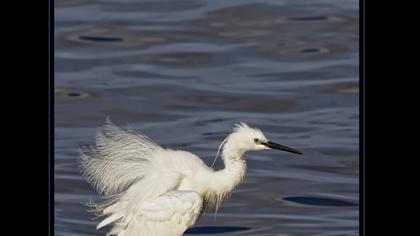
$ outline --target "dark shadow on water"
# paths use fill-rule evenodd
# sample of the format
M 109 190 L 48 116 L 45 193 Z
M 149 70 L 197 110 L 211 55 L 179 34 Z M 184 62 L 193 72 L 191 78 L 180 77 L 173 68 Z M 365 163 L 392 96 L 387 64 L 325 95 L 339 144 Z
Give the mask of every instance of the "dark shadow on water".
M 210 234 L 227 233 L 231 232 L 242 231 L 252 229 L 248 227 L 232 226 L 204 226 L 202 227 L 196 227 L 188 229 L 185 233 L 186 234 Z
M 306 49 L 302 49 L 301 52 L 304 53 L 311 53 L 320 52 L 320 49 L 316 48 L 304 48 Z
M 326 20 L 329 18 L 326 16 L 309 16 L 307 17 L 292 17 L 288 18 L 288 20 L 295 21 L 319 21 Z
M 66 95 L 72 97 L 76 97 L 80 96 L 80 93 L 75 92 L 71 92 Z
M 299 197 L 287 197 L 282 199 L 284 200 L 301 204 L 315 206 L 334 206 L 345 207 L 356 206 L 359 204 L 355 203 L 341 200 L 325 198 L 313 197 L 301 197 L 297 196 Z
M 81 40 L 88 41 L 105 42 L 119 42 L 123 41 L 123 39 L 118 37 L 104 36 L 79 36 L 80 41 Z

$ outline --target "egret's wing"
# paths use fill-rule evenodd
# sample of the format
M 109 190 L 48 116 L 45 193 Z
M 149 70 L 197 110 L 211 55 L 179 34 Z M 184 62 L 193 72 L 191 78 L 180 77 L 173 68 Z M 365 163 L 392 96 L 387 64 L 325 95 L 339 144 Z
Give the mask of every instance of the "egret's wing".
M 81 151 L 80 156 L 82 173 L 88 178 L 88 182 L 92 184 L 97 190 L 101 194 L 108 196 L 120 193 L 125 190 L 134 183 L 138 181 L 146 175 L 148 170 L 148 163 L 155 153 L 164 149 L 145 136 L 137 133 L 132 130 L 122 129 L 116 126 L 107 118 L 105 123 L 101 130 L 98 131 L 96 138 L 96 147 L 93 147 L 89 150 L 85 150 Z
M 192 224 L 200 214 L 202 199 L 197 193 L 190 191 L 177 191 L 183 179 L 182 174 L 165 167 L 166 159 L 174 151 L 166 150 L 155 143 L 145 136 L 138 134 L 131 130 L 124 130 L 115 126 L 108 118 L 106 123 L 98 133 L 96 139 L 96 147 L 92 147 L 90 151 L 81 151 L 81 165 L 83 173 L 91 184 L 101 193 L 110 198 L 103 203 L 92 204 L 105 219 L 97 225 L 97 229 L 113 223 L 113 228 L 109 235 L 127 236 L 140 235 L 150 236 L 173 235 L 180 235 Z
M 130 235 L 145 236 L 177 236 L 182 235 L 187 228 L 193 225 L 200 214 L 202 204 L 202 200 L 198 193 L 191 191 L 170 191 L 156 198 L 145 200 L 134 216 L 130 221 L 121 220 L 116 223 L 110 233 L 111 234 L 132 236 Z
M 180 183 L 181 183 L 182 175 L 174 172 L 165 172 L 153 171 L 139 181 L 134 184 L 121 194 L 113 201 L 109 204 L 99 204 L 99 210 L 102 210 L 102 215 L 108 216 L 96 228 L 100 228 L 117 220 L 122 217 L 125 222 L 129 222 L 141 207 L 143 203 L 146 199 L 154 199 L 170 191 L 176 190 Z
M 155 171 L 146 176 L 142 179 L 131 186 L 112 204 L 103 209 L 102 214 L 107 216 L 104 220 L 97 225 L 98 229 L 106 225 L 113 223 L 113 228 L 109 234 L 119 235 L 143 235 L 147 236 L 174 235 L 181 235 L 188 227 L 194 223 L 196 219 L 200 214 L 202 204 L 202 200 L 198 193 L 191 191 L 179 191 L 177 190 L 182 180 L 182 176 L 180 173 L 164 171 L 165 172 Z M 175 232 L 179 232 L 179 234 L 172 234 Z

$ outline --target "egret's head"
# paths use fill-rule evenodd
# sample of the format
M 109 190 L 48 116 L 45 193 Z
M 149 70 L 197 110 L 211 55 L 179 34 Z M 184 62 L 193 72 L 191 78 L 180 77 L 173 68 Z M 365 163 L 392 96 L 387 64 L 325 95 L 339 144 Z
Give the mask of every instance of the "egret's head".
M 301 152 L 295 149 L 279 144 L 273 142 L 266 138 L 260 129 L 250 127 L 246 124 L 241 122 L 242 123 L 237 124 L 232 135 L 236 146 L 244 151 L 244 152 L 254 150 L 276 149 L 297 154 L 302 154 Z

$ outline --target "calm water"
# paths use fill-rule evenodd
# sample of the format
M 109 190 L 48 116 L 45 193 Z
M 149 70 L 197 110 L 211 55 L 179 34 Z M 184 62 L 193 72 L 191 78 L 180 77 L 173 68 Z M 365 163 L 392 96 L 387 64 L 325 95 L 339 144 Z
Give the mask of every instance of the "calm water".
M 216 217 L 211 213 L 205 215 L 185 235 L 358 235 L 359 204 L 358 193 L 358 139 L 359 135 L 358 118 L 358 49 L 358 2 L 353 0 L 227 1 L 218 0 L 204 1 L 65 0 L 57 0 L 55 15 L 55 233 L 60 236 L 81 235 L 104 235 L 109 228 L 96 231 L 95 226 L 99 221 L 80 203 L 99 198 L 81 176 L 77 168 L 77 151 L 79 146 L 92 144 L 96 130 L 108 115 L 119 125 L 129 125 L 146 134 L 165 147 L 188 150 L 200 156 L 210 165 L 220 143 L 230 131 L 235 122 L 242 121 L 261 128 L 272 139 L 303 151 L 305 155 L 301 157 L 273 151 L 247 153 L 248 173 L 243 183 L 224 204 Z

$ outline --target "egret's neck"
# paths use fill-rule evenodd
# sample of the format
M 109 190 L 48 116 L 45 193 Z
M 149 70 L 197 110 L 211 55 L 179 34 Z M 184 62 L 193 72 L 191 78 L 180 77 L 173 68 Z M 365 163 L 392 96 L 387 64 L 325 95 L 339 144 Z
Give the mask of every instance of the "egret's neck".
M 224 190 L 229 192 L 231 191 L 240 183 L 244 176 L 246 172 L 246 163 L 242 156 L 234 156 L 235 157 L 236 158 L 232 158 L 233 156 L 232 156 L 227 157 L 223 153 L 222 158 L 224 162 L 224 169 L 218 171 L 218 174 L 223 181 L 225 182 L 224 187 L 225 185 Z
M 246 163 L 243 157 L 244 151 L 236 145 L 234 141 L 230 135 L 227 140 L 223 148 L 222 157 L 224 164 L 224 169 L 216 171 L 212 170 L 208 172 L 200 172 L 204 174 L 198 178 L 202 181 L 199 185 L 201 190 L 197 191 L 202 194 L 204 203 L 203 204 L 203 208 L 206 208 L 208 204 L 214 205 L 217 210 L 223 200 L 241 181 L 246 171 Z
M 237 140 L 236 142 L 235 136 L 232 136 L 232 135 L 228 137 L 224 146 L 223 145 L 222 157 L 226 165 L 226 161 L 231 160 L 241 160 L 243 156 L 245 151 L 239 146 Z
M 216 172 L 216 173 L 223 184 L 220 185 L 223 186 L 222 191 L 226 191 L 230 192 L 240 183 L 246 171 L 246 163 L 243 157 L 245 151 L 241 147 L 237 145 L 232 135 L 227 141 L 223 148 L 222 154 L 222 158 L 224 163 L 224 169 Z

